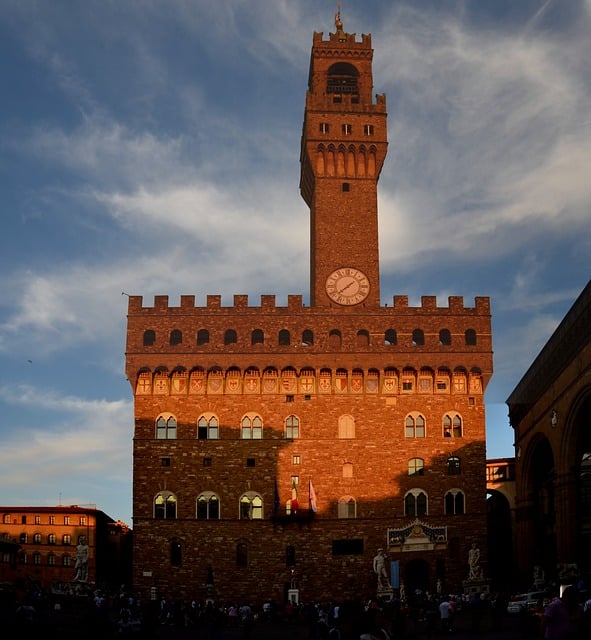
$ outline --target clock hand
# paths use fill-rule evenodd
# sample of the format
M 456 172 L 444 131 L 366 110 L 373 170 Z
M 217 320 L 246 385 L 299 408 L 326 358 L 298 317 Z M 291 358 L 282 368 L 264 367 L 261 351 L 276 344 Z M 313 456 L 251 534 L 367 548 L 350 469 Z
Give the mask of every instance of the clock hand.
M 340 294 L 342 294 L 343 293 L 355 283 L 355 281 L 353 280 L 349 282 L 349 283 L 339 290 L 336 291 Z

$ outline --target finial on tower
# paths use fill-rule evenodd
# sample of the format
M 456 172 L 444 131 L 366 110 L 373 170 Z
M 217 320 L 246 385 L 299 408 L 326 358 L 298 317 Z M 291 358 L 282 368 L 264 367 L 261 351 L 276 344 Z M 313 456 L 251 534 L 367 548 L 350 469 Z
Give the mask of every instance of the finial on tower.
M 343 23 L 341 19 L 340 13 L 341 9 L 341 4 L 342 3 L 338 2 L 337 7 L 337 11 L 335 15 L 335 25 L 337 32 L 338 33 L 342 33 L 343 29 Z

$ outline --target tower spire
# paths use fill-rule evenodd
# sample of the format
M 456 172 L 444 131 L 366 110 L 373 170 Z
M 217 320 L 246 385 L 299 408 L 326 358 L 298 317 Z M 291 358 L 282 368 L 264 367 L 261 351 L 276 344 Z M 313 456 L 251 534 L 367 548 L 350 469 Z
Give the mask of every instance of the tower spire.
M 338 35 L 342 35 L 344 34 L 343 29 L 343 23 L 341 19 L 341 4 L 339 1 L 337 4 L 337 11 L 335 15 L 335 23 L 336 31 Z

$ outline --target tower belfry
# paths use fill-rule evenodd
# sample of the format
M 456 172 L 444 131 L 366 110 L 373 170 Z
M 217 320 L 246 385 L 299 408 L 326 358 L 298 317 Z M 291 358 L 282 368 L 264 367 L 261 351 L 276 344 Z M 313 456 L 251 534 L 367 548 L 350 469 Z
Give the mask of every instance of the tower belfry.
M 385 95 L 376 95 L 373 101 L 372 49 L 371 36 L 363 34 L 360 39 L 344 31 L 339 10 L 335 18 L 335 30 L 326 41 L 321 33 L 314 33 L 302 136 L 300 190 L 303 198 L 310 208 L 311 222 L 311 287 L 311 306 L 372 307 L 380 305 L 377 183 L 387 151 L 387 120 Z

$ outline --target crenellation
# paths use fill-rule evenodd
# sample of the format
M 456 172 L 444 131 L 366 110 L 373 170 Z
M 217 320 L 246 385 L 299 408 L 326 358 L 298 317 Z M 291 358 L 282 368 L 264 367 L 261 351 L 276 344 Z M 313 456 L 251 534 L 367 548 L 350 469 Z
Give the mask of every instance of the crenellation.
M 448 305 L 450 312 L 455 313 L 459 313 L 464 310 L 463 301 L 463 296 L 449 296 L 448 301 Z
M 221 308 L 221 295 L 214 295 L 208 294 L 207 297 L 207 308 L 210 309 L 217 309 Z
M 154 309 L 157 311 L 163 311 L 168 309 L 168 305 L 169 297 L 168 295 L 156 295 L 154 298 Z
M 408 295 L 394 295 L 393 298 L 393 307 L 395 310 L 399 310 L 408 308 Z
M 275 307 L 275 302 L 276 298 L 275 295 L 263 294 L 261 297 L 261 307 L 263 311 L 272 311 Z
M 181 309 L 186 310 L 195 308 L 195 295 L 181 295 L 180 299 L 180 303 Z
M 437 300 L 436 296 L 429 295 L 425 295 L 421 297 L 421 305 L 423 309 L 428 310 L 432 310 L 437 309 Z
M 248 295 L 239 294 L 235 294 L 233 298 L 234 302 L 234 308 L 238 310 L 242 310 L 248 307 Z

